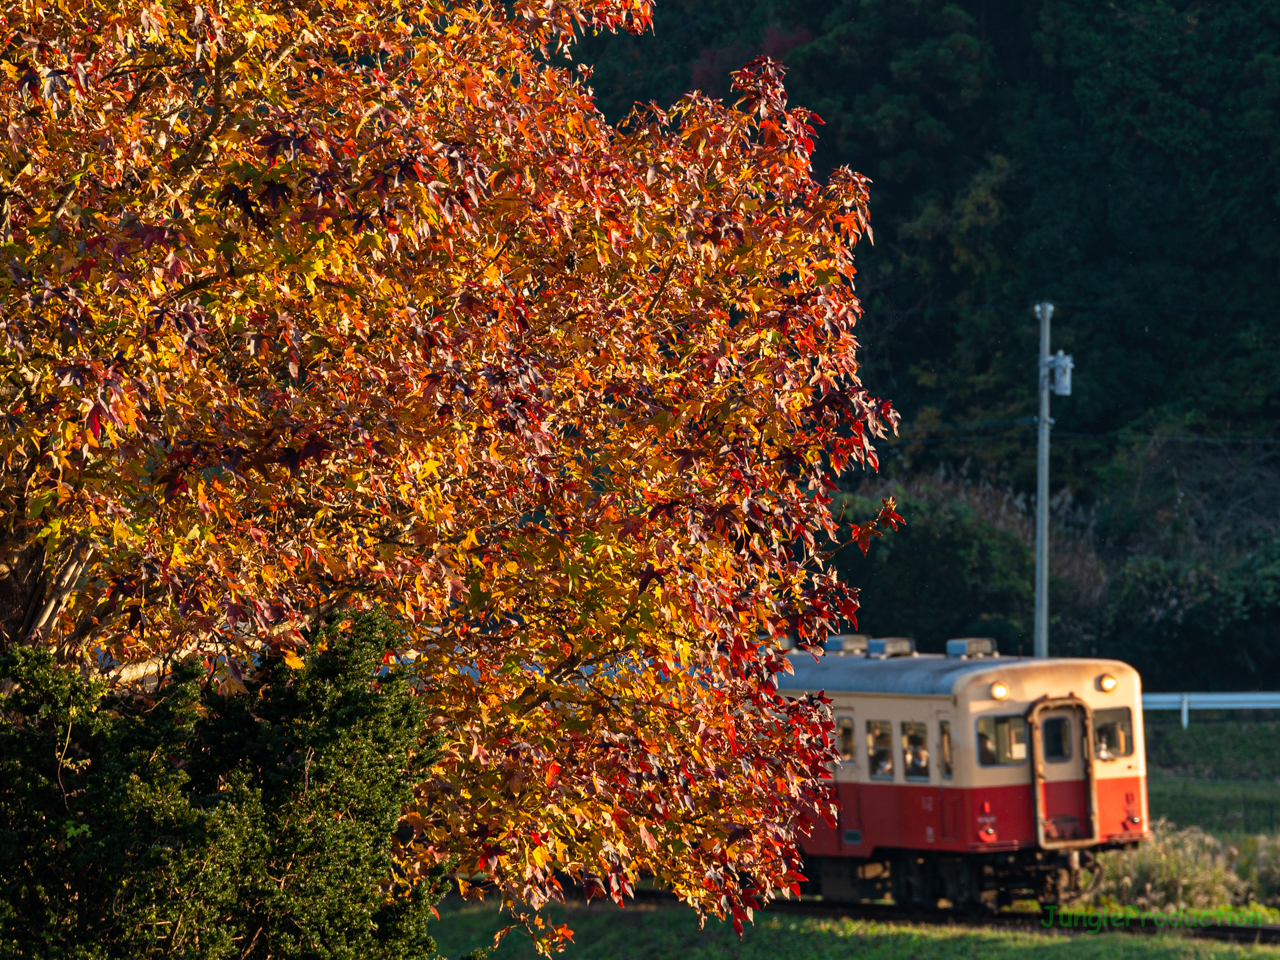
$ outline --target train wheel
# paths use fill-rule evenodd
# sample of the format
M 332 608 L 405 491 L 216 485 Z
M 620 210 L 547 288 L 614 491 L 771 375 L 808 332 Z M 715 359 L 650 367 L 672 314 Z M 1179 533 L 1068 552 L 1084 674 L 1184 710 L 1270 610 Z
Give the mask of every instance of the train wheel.
M 934 884 L 935 866 L 931 858 L 907 852 L 897 856 L 892 860 L 891 875 L 893 900 L 899 905 L 915 909 L 928 909 L 934 907 L 939 896 L 933 891 Z

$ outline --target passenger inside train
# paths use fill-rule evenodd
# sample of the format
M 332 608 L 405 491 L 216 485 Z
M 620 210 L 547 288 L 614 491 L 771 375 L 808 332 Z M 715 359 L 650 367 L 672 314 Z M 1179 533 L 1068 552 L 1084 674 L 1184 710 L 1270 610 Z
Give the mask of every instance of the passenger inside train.
M 978 751 L 979 763 L 985 766 L 996 765 L 997 761 L 995 752 L 991 737 L 985 731 L 978 731 Z
M 927 746 L 927 723 L 908 721 L 902 723 L 902 740 L 905 776 L 907 780 L 929 780 L 929 752 Z

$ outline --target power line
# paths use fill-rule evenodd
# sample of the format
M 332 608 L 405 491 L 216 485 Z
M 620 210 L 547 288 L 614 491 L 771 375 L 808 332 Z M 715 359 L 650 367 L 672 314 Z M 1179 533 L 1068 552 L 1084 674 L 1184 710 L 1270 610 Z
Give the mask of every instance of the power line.
M 962 437 L 926 438 L 903 438 L 885 441 L 891 445 L 924 444 L 953 443 L 981 441 L 1018 441 L 1032 438 L 1035 434 L 1027 433 L 1007 436 L 986 435 Z
M 963 429 L 987 426 L 1012 426 L 1027 425 L 1034 426 L 1037 422 L 1036 417 L 996 419 L 948 423 L 931 423 L 905 429 L 930 430 L 953 429 Z
M 1280 309 L 1255 307 L 1198 307 L 1178 304 L 1103 302 L 1056 302 L 1058 305 L 1080 309 L 1121 309 L 1125 310 L 1150 309 L 1174 312 L 1215 313 L 1235 314 L 1242 313 L 1251 313 L 1263 315 L 1271 315 L 1280 314 Z M 987 304 L 947 304 L 933 309 L 970 310 L 1009 310 L 1021 313 L 1027 309 L 1025 304 L 989 303 Z
M 1280 445 L 1280 439 L 1252 438 L 1220 438 L 1125 434 L 1121 433 L 1103 434 L 1073 433 L 1063 432 L 1054 434 L 1054 436 L 1069 438 L 1112 438 L 1120 440 L 1152 440 L 1172 442 L 1218 444 L 1243 444 Z
M 1261 445 L 1280 445 L 1280 439 L 1248 438 L 1216 438 L 1126 434 L 1117 432 L 1103 433 L 1055 432 L 1051 435 L 1056 438 L 1077 439 L 1162 441 L 1187 443 Z M 1009 435 L 979 435 L 959 437 L 924 438 L 901 437 L 886 441 L 891 445 L 953 443 L 989 441 L 1005 442 L 1031 439 L 1035 434 L 1029 432 Z M 1028 418 L 1033 424 L 1035 418 Z

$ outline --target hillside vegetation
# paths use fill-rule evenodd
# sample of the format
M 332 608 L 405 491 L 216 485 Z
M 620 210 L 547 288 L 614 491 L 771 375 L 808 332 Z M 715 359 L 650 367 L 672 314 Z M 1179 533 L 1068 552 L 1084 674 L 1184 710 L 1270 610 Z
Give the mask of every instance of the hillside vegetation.
M 844 562 L 849 578 L 868 587 L 860 623 L 875 634 L 915 634 L 926 648 L 986 620 L 1005 645 L 1029 647 L 1029 523 L 1035 461 L 1033 433 L 1036 328 L 1029 305 L 1040 298 L 1057 302 L 1052 343 L 1076 355 L 1075 394 L 1054 402 L 1055 599 L 1052 644 L 1057 652 L 1115 654 L 1138 664 L 1153 689 L 1280 687 L 1280 656 L 1269 641 L 1280 621 L 1277 532 L 1280 519 L 1280 379 L 1272 374 L 1280 357 L 1280 229 L 1280 7 L 1232 0 L 1212 5 L 1152 0 L 915 0 L 893 4 L 878 0 L 670 0 L 658 6 L 651 35 L 598 35 L 574 55 L 595 65 L 594 84 L 607 113 L 620 118 L 637 99 L 666 105 L 688 88 L 729 96 L 729 70 L 764 52 L 787 64 L 790 99 L 820 114 L 817 165 L 824 171 L 845 163 L 870 176 L 874 235 L 858 245 L 858 290 L 868 310 L 859 327 L 864 381 L 903 411 L 904 429 L 881 473 L 904 482 L 911 535 Z M 1006 492 L 1024 512 L 1021 531 L 954 495 L 955 484 Z M 885 602 L 889 574 L 929 601 L 922 608 Z

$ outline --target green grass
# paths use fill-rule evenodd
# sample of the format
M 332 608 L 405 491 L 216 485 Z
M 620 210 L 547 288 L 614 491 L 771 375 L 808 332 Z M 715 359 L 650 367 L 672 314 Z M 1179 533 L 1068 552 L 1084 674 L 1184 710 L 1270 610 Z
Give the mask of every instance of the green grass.
M 1193 780 L 1280 781 L 1280 720 L 1270 719 L 1276 711 L 1231 712 L 1227 711 L 1198 711 L 1192 714 L 1189 727 L 1184 731 L 1176 714 L 1162 711 L 1145 713 L 1147 759 L 1149 767 L 1162 769 L 1170 775 Z
M 1181 827 L 1197 826 L 1223 839 L 1280 830 L 1280 723 L 1275 711 L 1196 711 L 1187 730 L 1183 730 L 1177 713 L 1149 712 L 1145 717 L 1150 811 L 1153 819 L 1165 818 Z
M 1193 940 L 1176 935 L 1145 935 L 1118 933 L 1044 934 L 958 927 L 884 924 L 863 921 L 812 919 L 776 914 L 759 914 L 740 941 L 728 924 L 710 920 L 700 932 L 695 916 L 688 909 L 634 904 L 623 911 L 605 903 L 586 907 L 546 910 L 548 921 L 568 924 L 575 932 L 574 943 L 562 955 L 565 960 L 827 960 L 961 960 L 1212 960 L 1235 958 L 1280 959 L 1280 947 L 1244 946 Z M 478 947 L 491 944 L 493 932 L 505 924 L 492 907 L 452 904 L 441 910 L 441 922 L 434 932 L 441 955 L 455 959 Z M 533 960 L 535 955 L 527 940 L 513 930 L 493 955 L 494 960 Z
M 1280 947 L 1252 947 L 1193 940 L 1176 934 L 1152 935 L 1113 933 L 1044 934 L 958 927 L 890 925 L 860 921 L 808 919 L 765 913 L 738 939 L 729 924 L 710 920 L 702 931 L 688 909 L 634 905 L 622 911 L 605 903 L 586 908 L 550 909 L 543 913 L 549 923 L 567 923 L 575 932 L 575 942 L 562 955 L 565 960 L 811 960 L 886 960 L 970 958 L 988 960 L 1199 960 L 1252 957 L 1280 960 Z M 1196 713 L 1188 730 L 1183 731 L 1175 715 L 1147 714 L 1150 812 L 1153 818 L 1166 818 L 1181 827 L 1198 826 L 1228 842 L 1247 845 L 1252 835 L 1280 830 L 1280 720 Z M 505 924 L 492 907 L 455 904 L 440 908 L 442 920 L 434 932 L 441 955 L 455 960 L 474 949 L 491 944 L 493 933 Z M 536 955 L 525 938 L 513 930 L 493 955 L 493 960 L 532 960 Z
M 1241 834 L 1274 833 L 1280 828 L 1280 783 L 1242 780 L 1206 780 L 1178 777 L 1156 768 L 1151 768 L 1148 784 L 1149 805 L 1152 819 L 1165 818 L 1181 827 L 1199 826 L 1207 832 L 1223 838 Z

